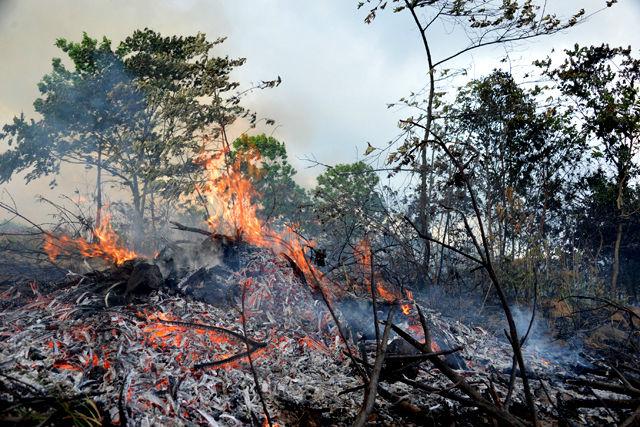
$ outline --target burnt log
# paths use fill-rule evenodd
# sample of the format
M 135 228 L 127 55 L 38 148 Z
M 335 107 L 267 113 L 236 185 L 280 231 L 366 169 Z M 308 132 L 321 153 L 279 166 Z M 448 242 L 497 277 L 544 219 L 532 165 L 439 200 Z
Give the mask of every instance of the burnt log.
M 147 294 L 153 291 L 160 289 L 164 281 L 163 277 L 158 266 L 144 261 L 137 261 L 134 265 L 130 275 L 127 281 L 125 292 L 125 296 L 129 297 L 133 295 Z
M 239 294 L 239 287 L 232 283 L 229 283 L 229 279 L 234 276 L 234 271 L 223 265 L 218 265 L 210 268 L 203 267 L 193 272 L 185 277 L 176 285 L 178 291 L 185 295 L 190 296 L 197 300 L 202 301 L 217 307 L 224 307 L 234 303 Z
M 164 278 L 158 265 L 140 259 L 128 260 L 120 266 L 118 266 L 104 272 L 96 272 L 96 277 L 93 279 L 99 282 L 107 281 L 113 283 L 105 292 L 105 305 L 108 306 L 125 304 L 131 301 L 135 297 L 145 296 L 161 288 L 164 283 Z M 124 288 L 124 292 L 120 291 Z
M 386 381 L 391 382 L 400 381 L 403 376 L 411 379 L 415 379 L 419 372 L 418 365 L 422 362 L 413 360 L 409 357 L 405 358 L 399 356 L 415 356 L 420 354 L 420 352 L 404 340 L 400 338 L 395 338 L 388 346 L 387 352 L 388 356 L 385 362 L 383 373 L 383 377 Z

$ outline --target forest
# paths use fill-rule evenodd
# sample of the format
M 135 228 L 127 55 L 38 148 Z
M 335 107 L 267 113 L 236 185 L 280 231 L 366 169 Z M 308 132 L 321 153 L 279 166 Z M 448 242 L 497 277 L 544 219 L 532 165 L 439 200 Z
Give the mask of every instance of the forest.
M 120 39 L 91 30 L 41 43 L 54 43 L 58 53 L 38 83 L 32 112 L 12 112 L 0 135 L 0 423 L 13 426 L 284 425 L 472 425 L 511 426 L 640 425 L 640 51 L 634 46 L 574 43 L 569 49 L 550 49 L 546 56 L 530 56 L 525 48 L 539 38 L 552 41 L 625 4 L 602 0 L 595 10 L 576 7 L 570 14 L 553 13 L 551 2 L 530 0 L 362 0 L 349 6 L 371 34 L 384 24 L 411 35 L 422 85 L 389 101 L 385 108 L 400 113 L 394 139 L 384 140 L 362 128 L 359 156 L 348 164 L 309 157 L 303 161 L 317 173 L 313 183 L 303 185 L 289 150 L 296 142 L 278 138 L 279 119 L 267 101 L 288 83 L 278 74 L 251 83 L 236 77 L 252 60 L 228 54 L 226 35 L 166 33 L 142 25 Z M 47 218 L 29 214 L 7 185 L 20 182 L 28 188 L 44 178 L 50 190 L 33 201 Z M 483 75 L 459 65 L 462 58 L 480 57 L 489 50 L 501 49 L 505 56 Z M 86 190 L 73 189 L 68 183 L 81 173 L 92 179 Z M 266 100 L 258 111 L 248 100 L 257 93 Z M 515 47 L 524 58 L 522 67 L 510 64 Z M 437 35 L 440 28 L 451 29 L 450 42 Z

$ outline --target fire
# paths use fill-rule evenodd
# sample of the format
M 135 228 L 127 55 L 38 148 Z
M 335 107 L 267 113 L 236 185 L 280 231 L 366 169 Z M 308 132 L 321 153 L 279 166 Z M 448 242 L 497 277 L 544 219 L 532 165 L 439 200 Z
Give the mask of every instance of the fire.
M 312 248 L 315 244 L 301 238 L 291 226 L 279 231 L 273 229 L 256 216 L 259 205 L 254 202 L 257 195 L 250 178 L 260 175 L 259 168 L 254 165 L 261 158 L 256 149 L 244 155 L 236 154 L 232 160 L 227 147 L 210 156 L 201 158 L 198 162 L 203 163 L 207 174 L 206 183 L 198 189 L 206 197 L 209 214 L 207 221 L 210 229 L 215 233 L 241 240 L 256 246 L 270 249 L 276 253 L 286 254 L 302 271 L 307 278 L 313 278 L 312 283 L 322 282 L 326 284 L 323 274 L 309 263 L 305 254 L 307 249 Z M 243 165 L 248 171 L 243 172 Z
M 231 164 L 226 164 L 229 152 L 225 149 L 220 151 L 203 162 L 207 173 L 207 180 L 201 191 L 207 198 L 210 215 L 207 221 L 211 229 L 221 234 L 243 239 L 248 242 L 257 246 L 266 246 L 262 223 L 257 216 L 256 212 L 258 207 L 252 201 L 256 194 L 250 179 L 243 174 L 241 168 L 243 160 L 250 164 L 259 158 L 255 152 L 247 156 L 237 156 Z
M 99 226 L 93 230 L 95 242 L 89 242 L 82 238 L 73 239 L 66 235 L 56 236 L 49 234 L 45 236 L 44 246 L 44 250 L 52 261 L 62 254 L 69 254 L 73 251 L 79 251 L 83 256 L 91 258 L 100 258 L 114 262 L 116 265 L 120 265 L 124 262 L 139 257 L 135 252 L 119 245 L 119 237 L 112 227 L 110 221 L 110 216 L 105 214 L 103 217 Z
M 371 292 L 372 260 L 370 243 L 367 239 L 363 239 L 355 246 L 354 254 L 359 266 L 363 273 L 364 283 L 368 291 Z M 374 271 L 373 275 L 376 285 L 377 296 L 388 302 L 393 302 L 401 298 L 400 294 L 396 292 Z
M 409 315 L 411 312 L 411 308 L 410 304 L 402 304 L 401 307 L 401 309 L 404 315 Z

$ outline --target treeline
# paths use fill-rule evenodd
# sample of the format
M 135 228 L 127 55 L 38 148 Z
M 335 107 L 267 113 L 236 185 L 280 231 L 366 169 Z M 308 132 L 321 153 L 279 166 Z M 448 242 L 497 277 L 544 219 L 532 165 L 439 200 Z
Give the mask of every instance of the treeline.
M 417 114 L 399 122 L 404 143 L 380 148 L 369 146 L 362 161 L 329 167 L 319 174 L 315 188 L 303 189 L 294 180 L 296 172 L 288 160 L 285 144 L 264 134 L 231 136 L 233 125 L 274 124 L 242 106 L 245 93 L 279 86 L 280 77 L 245 89 L 230 76 L 245 60 L 216 56 L 214 50 L 224 39 L 208 41 L 204 35 L 166 37 L 148 29 L 135 32 L 114 48 L 108 39 L 96 40 L 85 34 L 78 43 L 61 39 L 56 44 L 68 58 L 53 60 L 52 69 L 39 84 L 40 96 L 34 104 L 38 119 L 18 116 L 3 128 L 0 181 L 6 182 L 20 172 L 29 181 L 45 176 L 57 176 L 64 163 L 79 165 L 95 170 L 96 190 L 92 203 L 96 214 L 86 225 L 98 224 L 106 201 L 102 189 L 115 188 L 128 194 L 128 201 L 112 205 L 131 221 L 125 229 L 137 245 L 161 247 L 171 219 L 188 218 L 199 224 L 207 219 L 199 189 L 206 177 L 200 160 L 213 151 L 226 150 L 230 161 L 241 159 L 244 171 L 253 178 L 260 218 L 274 227 L 294 226 L 301 235 L 318 242 L 325 270 L 339 278 L 356 261 L 355 250 L 365 240 L 372 248 L 376 266 L 390 283 L 420 289 L 435 287 L 469 290 L 489 281 L 473 262 L 490 260 L 511 299 L 530 301 L 535 292 L 551 298 L 580 292 L 638 299 L 640 264 L 640 197 L 638 155 L 640 128 L 640 61 L 631 49 L 605 46 L 576 47 L 565 52 L 563 62 L 556 64 L 548 59 L 536 61 L 538 85 L 519 81 L 501 69 L 462 85 L 454 93 L 433 91 L 400 99 L 399 104 L 417 109 Z M 396 188 L 380 185 L 380 175 L 395 175 Z

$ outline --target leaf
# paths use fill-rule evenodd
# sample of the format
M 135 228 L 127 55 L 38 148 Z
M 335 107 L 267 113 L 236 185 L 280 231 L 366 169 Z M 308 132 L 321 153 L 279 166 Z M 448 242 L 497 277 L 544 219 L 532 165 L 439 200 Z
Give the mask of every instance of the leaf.
M 367 148 L 364 153 L 365 156 L 367 156 L 374 152 L 376 149 L 376 148 L 372 146 L 368 141 L 367 143 Z

